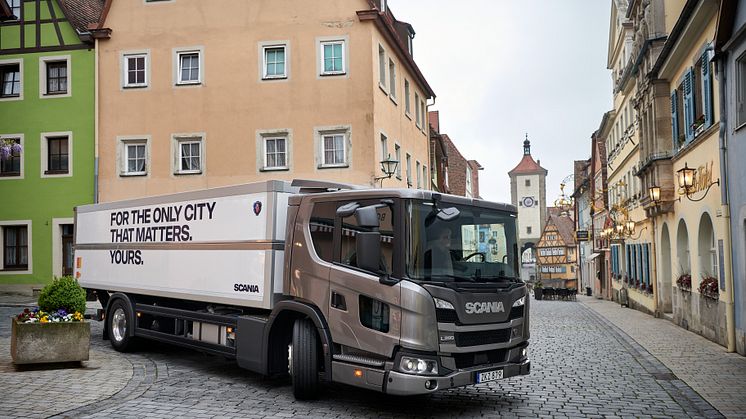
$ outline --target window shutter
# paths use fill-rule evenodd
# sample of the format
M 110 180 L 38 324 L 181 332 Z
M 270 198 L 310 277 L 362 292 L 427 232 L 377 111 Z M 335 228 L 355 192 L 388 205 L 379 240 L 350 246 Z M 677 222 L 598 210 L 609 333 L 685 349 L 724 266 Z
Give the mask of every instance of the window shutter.
M 694 96 L 692 81 L 693 71 L 691 68 L 685 73 L 684 80 L 684 116 L 685 118 L 684 122 L 686 138 L 686 143 L 692 140 L 694 135 L 694 131 L 692 126 L 695 118 L 694 113 L 695 113 Z
M 712 86 L 712 72 L 710 66 L 709 55 L 709 51 L 706 49 L 701 58 L 702 66 L 702 80 L 703 104 L 705 120 L 705 127 L 708 127 L 712 125 L 714 116 Z
M 673 144 L 674 148 L 678 148 L 678 141 L 679 136 L 678 127 L 678 111 L 677 107 L 678 93 L 675 89 L 671 95 L 671 110 L 672 130 L 672 134 Z

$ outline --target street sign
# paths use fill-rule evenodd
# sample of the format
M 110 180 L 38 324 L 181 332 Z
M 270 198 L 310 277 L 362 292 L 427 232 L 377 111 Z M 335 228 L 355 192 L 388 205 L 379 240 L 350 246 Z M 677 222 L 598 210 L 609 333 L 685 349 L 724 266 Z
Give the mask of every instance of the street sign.
M 580 230 L 576 231 L 576 239 L 579 241 L 585 241 L 589 240 L 589 232 L 586 230 Z

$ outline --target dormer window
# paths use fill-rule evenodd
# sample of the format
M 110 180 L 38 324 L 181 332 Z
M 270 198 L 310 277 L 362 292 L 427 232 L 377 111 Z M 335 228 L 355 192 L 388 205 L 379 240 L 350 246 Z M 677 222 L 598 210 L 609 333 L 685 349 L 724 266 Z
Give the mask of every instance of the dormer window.
M 409 36 L 407 38 L 407 43 L 408 51 L 411 56 L 413 56 L 413 42 L 414 34 L 410 32 Z
M 382 13 L 385 13 L 386 11 L 387 5 L 387 1 L 385 0 L 380 0 L 381 10 Z

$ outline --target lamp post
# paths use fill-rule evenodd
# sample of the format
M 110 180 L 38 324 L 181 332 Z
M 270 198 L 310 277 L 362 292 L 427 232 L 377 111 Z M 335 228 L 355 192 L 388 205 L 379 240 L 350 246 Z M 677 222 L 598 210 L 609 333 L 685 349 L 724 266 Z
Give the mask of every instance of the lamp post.
M 391 158 L 391 155 L 389 154 L 386 159 L 385 159 L 380 162 L 381 166 L 381 169 L 385 176 L 376 177 L 373 181 L 381 180 L 381 188 L 384 179 L 389 179 L 397 170 L 398 164 L 399 166 L 399 161 Z
M 715 185 L 720 185 L 720 178 L 708 185 L 702 197 L 698 199 L 692 199 L 691 196 L 694 192 L 694 180 L 696 169 L 687 167 L 689 163 L 685 162 L 685 166 L 677 171 L 678 182 L 679 190 L 683 189 L 683 193 L 679 191 L 679 195 L 687 196 L 685 197 L 693 202 L 697 202 L 703 200 L 707 195 L 711 187 Z M 680 196 L 678 201 L 681 201 Z

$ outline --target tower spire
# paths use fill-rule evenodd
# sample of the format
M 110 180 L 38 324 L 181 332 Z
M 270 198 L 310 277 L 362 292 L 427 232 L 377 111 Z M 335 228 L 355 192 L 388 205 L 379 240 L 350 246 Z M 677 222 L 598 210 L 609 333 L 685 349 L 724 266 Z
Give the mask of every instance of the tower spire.
M 525 139 L 525 140 L 523 144 L 524 151 L 524 155 L 530 155 L 530 142 L 528 139 L 528 135 L 526 132 Z

